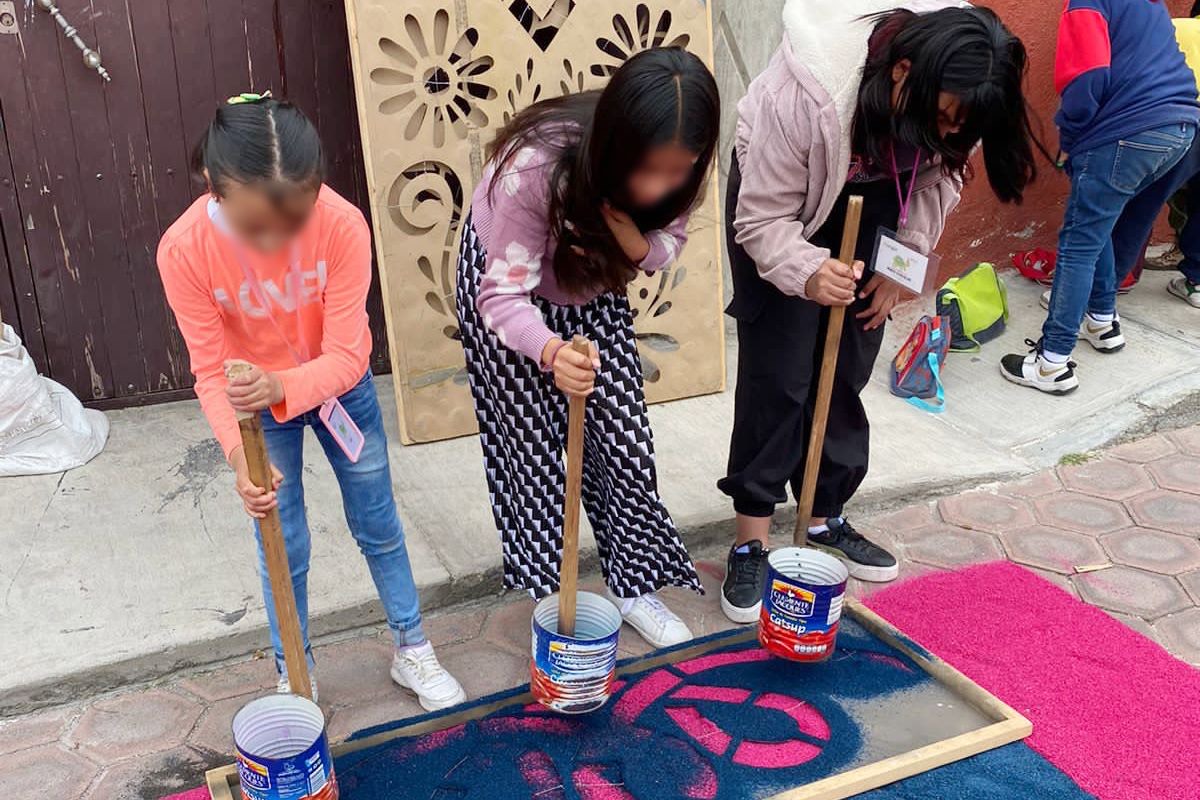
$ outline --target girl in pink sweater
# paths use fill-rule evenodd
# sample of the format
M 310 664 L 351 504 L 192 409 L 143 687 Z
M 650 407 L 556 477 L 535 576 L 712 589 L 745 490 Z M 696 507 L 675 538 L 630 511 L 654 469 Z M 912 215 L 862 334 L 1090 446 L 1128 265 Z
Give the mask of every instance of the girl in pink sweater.
M 646 50 L 625 62 L 604 89 L 543 101 L 520 113 L 495 139 L 464 230 L 458 272 L 457 307 L 496 523 L 502 539 L 505 584 L 543 597 L 557 589 L 560 561 L 567 395 L 588 396 L 582 499 L 594 532 L 610 596 L 629 623 L 656 647 L 691 639 L 687 626 L 653 594 L 667 584 L 701 589 L 697 574 L 658 495 L 652 439 L 643 395 L 642 372 L 625 288 L 637 274 L 669 268 L 685 245 L 688 216 L 701 197 L 719 133 L 719 102 L 714 78 L 698 58 L 678 48 Z M 564 344 L 580 333 L 594 344 L 587 357 Z

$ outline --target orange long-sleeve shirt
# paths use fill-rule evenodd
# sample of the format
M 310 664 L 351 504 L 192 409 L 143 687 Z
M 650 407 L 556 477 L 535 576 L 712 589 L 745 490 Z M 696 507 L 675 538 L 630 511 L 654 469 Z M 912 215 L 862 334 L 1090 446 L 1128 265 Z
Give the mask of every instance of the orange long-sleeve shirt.
M 371 247 L 369 227 L 359 210 L 327 186 L 322 187 L 313 213 L 293 247 L 267 256 L 236 245 L 213 217 L 215 207 L 207 194 L 195 201 L 163 236 L 156 257 L 166 295 L 187 345 L 201 406 L 226 456 L 241 443 L 235 412 L 226 397 L 223 364 L 228 359 L 243 359 L 280 376 L 285 400 L 270 409 L 276 419 L 283 422 L 351 389 L 368 368 L 372 343 L 365 303 L 371 278 Z M 244 275 L 239 253 L 260 283 L 270 309 L 265 310 Z M 299 287 L 289 275 L 292 255 L 299 256 L 300 274 Z M 311 360 L 298 366 L 287 343 Z

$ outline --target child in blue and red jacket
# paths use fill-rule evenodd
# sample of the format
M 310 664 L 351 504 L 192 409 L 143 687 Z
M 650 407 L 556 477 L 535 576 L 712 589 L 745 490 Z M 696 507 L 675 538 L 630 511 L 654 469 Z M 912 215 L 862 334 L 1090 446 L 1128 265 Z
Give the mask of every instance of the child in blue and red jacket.
M 1195 137 L 1200 115 L 1195 76 L 1180 50 L 1169 13 L 1162 0 L 1067 0 L 1059 27 L 1054 79 L 1062 101 L 1056 118 L 1064 164 L 1072 184 L 1059 237 L 1058 260 L 1043 334 L 1027 355 L 1013 354 L 1003 357 L 1000 371 L 1009 381 L 1059 395 L 1075 389 L 1079 385 L 1070 356 L 1080 336 L 1101 352 L 1113 352 L 1125 346 L 1116 312 L 1116 274 L 1112 241 L 1113 227 L 1131 200 L 1174 167 L 1187 151 Z

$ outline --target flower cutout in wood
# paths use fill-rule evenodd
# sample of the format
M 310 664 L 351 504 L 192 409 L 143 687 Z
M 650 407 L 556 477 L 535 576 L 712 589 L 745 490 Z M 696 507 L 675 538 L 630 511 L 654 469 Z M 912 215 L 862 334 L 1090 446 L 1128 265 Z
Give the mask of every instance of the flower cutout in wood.
M 370 81 L 387 95 L 377 106 L 382 114 L 407 116 L 402 133 L 408 141 L 418 139 L 427 124 L 431 127 L 433 145 L 439 147 L 445 144 L 448 131 L 461 140 L 466 138 L 472 128 L 486 128 L 490 120 L 478 102 L 491 100 L 497 96 L 496 89 L 485 80 L 494 63 L 491 56 L 471 57 L 479 37 L 475 28 L 468 28 L 450 45 L 450 18 L 447 11 L 439 9 L 434 15 L 431 28 L 426 31 L 416 16 L 408 14 L 403 21 L 409 42 L 401 43 L 387 37 L 379 38 L 378 47 L 394 66 L 378 67 L 370 72 Z
M 655 20 L 649 6 L 639 3 L 635 10 L 635 17 L 632 21 L 620 14 L 613 16 L 613 29 L 616 40 L 602 37 L 595 41 L 605 60 L 590 67 L 592 74 L 601 77 L 609 77 L 630 57 L 643 50 L 660 47 L 687 47 L 690 41 L 689 34 L 672 33 L 672 11 L 664 9 Z

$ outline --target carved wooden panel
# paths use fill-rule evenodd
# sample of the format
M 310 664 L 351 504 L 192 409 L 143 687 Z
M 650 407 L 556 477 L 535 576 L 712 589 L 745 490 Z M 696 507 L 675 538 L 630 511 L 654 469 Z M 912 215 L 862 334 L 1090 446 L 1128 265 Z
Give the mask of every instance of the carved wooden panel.
M 346 0 L 360 116 L 403 442 L 430 442 L 476 431 L 454 309 L 454 285 L 460 227 L 483 164 L 483 146 L 514 113 L 539 99 L 600 86 L 629 55 L 660 44 L 685 46 L 712 64 L 710 12 L 699 0 Z M 719 215 L 715 186 L 710 186 L 707 203 L 693 215 L 690 241 L 673 269 L 630 286 L 649 400 L 656 402 L 722 390 L 725 372 L 720 279 Z

